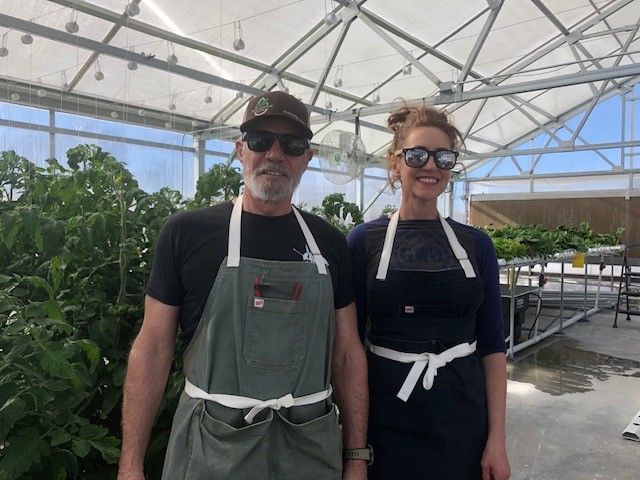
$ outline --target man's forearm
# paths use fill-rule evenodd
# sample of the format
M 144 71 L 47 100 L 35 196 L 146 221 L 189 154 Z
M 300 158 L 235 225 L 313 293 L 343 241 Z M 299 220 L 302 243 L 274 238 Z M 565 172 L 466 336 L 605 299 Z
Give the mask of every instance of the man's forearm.
M 142 474 L 145 454 L 149 443 L 151 429 L 165 389 L 171 364 L 173 351 L 159 354 L 136 348 L 135 344 L 130 353 L 124 389 L 122 424 L 123 435 L 119 468 L 121 475 L 125 472 L 136 474 Z
M 368 404 L 367 368 L 365 355 L 363 350 L 362 355 L 358 354 L 350 355 L 339 362 L 334 363 L 333 382 L 341 415 L 343 430 L 343 443 L 345 449 L 364 448 L 367 438 Z
M 359 337 L 355 317 L 355 303 L 337 311 L 336 323 L 337 327 L 336 340 L 334 346 L 332 366 L 332 380 L 342 421 L 343 435 L 343 448 L 348 449 L 362 448 L 366 445 L 367 437 L 368 411 L 368 384 L 366 355 Z

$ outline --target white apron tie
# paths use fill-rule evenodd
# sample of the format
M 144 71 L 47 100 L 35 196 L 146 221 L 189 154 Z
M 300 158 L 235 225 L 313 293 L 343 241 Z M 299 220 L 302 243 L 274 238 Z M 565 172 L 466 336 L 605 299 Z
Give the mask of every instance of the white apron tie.
M 195 386 L 185 378 L 185 387 L 184 391 L 192 398 L 202 399 L 212 401 L 229 408 L 242 409 L 251 409 L 244 418 L 247 423 L 251 424 L 257 414 L 267 408 L 274 410 L 279 410 L 282 408 L 290 408 L 294 406 L 300 406 L 311 405 L 322 401 L 330 397 L 332 393 L 332 388 L 330 385 L 329 389 L 295 398 L 290 393 L 281 397 L 276 399 L 262 400 L 241 396 L 225 394 L 210 394 Z
M 439 354 L 435 354 L 427 352 L 415 354 L 396 351 L 388 348 L 374 345 L 370 347 L 371 352 L 379 356 L 392 360 L 404 363 L 413 363 L 412 367 L 396 397 L 406 402 L 413 391 L 421 374 L 426 368 L 426 372 L 423 378 L 423 386 L 426 391 L 432 388 L 438 368 L 442 367 L 449 363 L 455 359 L 467 356 L 475 352 L 477 341 L 470 343 L 463 343 L 450 348 Z

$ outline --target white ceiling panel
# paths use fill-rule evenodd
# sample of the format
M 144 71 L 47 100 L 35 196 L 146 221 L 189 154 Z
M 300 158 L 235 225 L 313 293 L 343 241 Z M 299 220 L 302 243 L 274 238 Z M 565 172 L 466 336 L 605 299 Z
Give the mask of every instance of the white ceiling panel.
M 129 0 L 0 0 L 0 41 L 7 54 L 0 57 L 0 92 L 7 101 L 12 91 L 29 91 L 43 86 L 59 96 L 61 109 L 74 111 L 74 102 L 95 103 L 97 116 L 109 111 L 110 104 L 126 110 L 134 123 L 139 109 L 169 121 L 172 129 L 189 131 L 193 119 L 203 126 L 228 126 L 231 132 L 240 123 L 244 104 L 251 94 L 270 89 L 286 89 L 311 106 L 314 131 L 321 137 L 332 128 L 355 130 L 355 117 L 360 117 L 360 134 L 369 152 L 381 155 L 391 137 L 386 130 L 386 117 L 402 101 L 433 104 L 450 109 L 461 131 L 471 130 L 467 145 L 471 152 L 488 153 L 558 127 L 558 118 L 586 106 L 604 84 L 603 98 L 625 83 L 632 84 L 640 77 L 640 42 L 638 33 L 640 0 L 408 0 L 400 3 L 383 0 L 304 0 L 283 2 L 275 0 L 184 0 L 134 0 L 141 12 L 131 18 L 124 13 Z M 76 34 L 68 33 L 64 26 L 73 19 L 80 28 Z M 338 24 L 325 24 L 325 14 L 335 12 Z M 39 102 L 33 95 L 21 95 L 18 103 Z M 22 36 L 30 32 L 34 42 L 25 45 Z M 242 37 L 244 49 L 234 50 L 234 42 Z M 334 85 L 338 68 L 343 86 Z M 127 68 L 129 60 L 136 60 L 138 69 Z M 61 92 L 65 77 L 71 91 Z M 177 58 L 177 66 L 167 60 L 173 53 Z M 105 76 L 101 81 L 95 77 L 98 70 Z M 462 70 L 468 71 L 463 83 L 460 77 Z M 401 71 L 410 62 L 411 73 Z M 339 43 L 344 28 L 348 32 Z

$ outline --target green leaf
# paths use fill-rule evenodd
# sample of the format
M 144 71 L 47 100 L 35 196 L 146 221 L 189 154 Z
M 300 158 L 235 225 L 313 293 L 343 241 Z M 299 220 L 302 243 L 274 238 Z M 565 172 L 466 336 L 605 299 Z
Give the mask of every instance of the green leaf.
M 75 372 L 72 364 L 67 361 L 71 353 L 64 350 L 53 351 L 49 350 L 45 350 L 43 357 L 41 359 L 41 365 L 45 371 L 49 372 L 54 377 L 68 379 L 75 377 Z
M 53 290 L 49 284 L 46 280 L 40 277 L 34 276 L 28 276 L 24 279 L 28 281 L 35 287 L 44 289 L 47 293 L 50 299 L 54 298 L 53 297 Z
M 45 302 L 47 314 L 48 317 L 55 320 L 63 321 L 65 320 L 65 316 L 58 302 L 54 300 L 49 300 Z M 71 334 L 71 327 L 69 324 L 68 332 L 65 328 L 66 333 Z
M 104 437 L 99 440 L 95 441 L 91 441 L 91 445 L 99 451 L 106 462 L 110 464 L 114 464 L 118 462 L 120 453 L 120 449 L 118 447 L 120 443 L 116 438 L 112 437 Z
M 50 445 L 53 447 L 69 442 L 72 438 L 70 434 L 61 429 L 57 429 L 52 432 L 51 437 Z
M 94 424 L 88 424 L 82 426 L 79 431 L 79 435 L 86 440 L 96 440 L 103 437 L 108 433 L 107 429 Z
M 15 306 L 13 302 L 12 302 L 8 299 L 4 298 L 0 298 L 0 313 L 2 313 L 16 309 L 15 308 Z
M 93 341 L 86 339 L 82 339 L 74 342 L 74 344 L 85 352 L 90 362 L 90 367 L 93 371 L 97 366 L 100 360 L 100 350 L 98 346 Z
M 15 225 L 4 238 L 4 242 L 8 249 L 11 250 L 16 237 L 19 231 L 19 225 Z
M 4 405 L 6 402 L 18 392 L 18 388 L 15 383 L 11 382 L 12 383 L 0 383 L 0 404 Z
M 21 430 L 22 436 L 13 436 L 9 438 L 6 445 L 2 451 L 2 458 L 0 462 L 0 478 L 10 480 L 16 480 L 22 477 L 22 474 L 29 471 L 33 464 L 38 464 L 41 458 L 42 452 L 46 450 L 47 445 L 40 436 L 37 429 L 33 428 Z
M 0 409 L 0 444 L 4 442 L 10 430 L 23 415 L 26 408 L 26 404 L 20 397 L 14 397 L 5 402 L 4 404 Z
M 75 438 L 72 442 L 72 451 L 78 456 L 84 458 L 89 452 L 91 448 L 89 442 L 84 439 L 80 438 Z

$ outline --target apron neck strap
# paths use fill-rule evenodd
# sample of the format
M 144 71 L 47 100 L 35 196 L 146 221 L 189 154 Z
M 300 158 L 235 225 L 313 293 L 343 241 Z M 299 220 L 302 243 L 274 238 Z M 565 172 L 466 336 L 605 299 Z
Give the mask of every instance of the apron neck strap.
M 468 257 L 467 253 L 458 240 L 452 228 L 444 218 L 438 212 L 438 216 L 450 246 L 456 258 L 464 271 L 466 278 L 475 278 L 476 276 L 473 266 Z M 386 278 L 391 256 L 393 244 L 399 220 L 399 211 L 396 211 L 391 218 L 387 229 L 378 269 L 375 279 L 384 281 Z
M 476 276 L 473 266 L 470 261 L 467 253 L 458 240 L 452 228 L 446 220 L 439 213 L 439 219 L 447 237 L 449 243 L 454 253 L 465 273 L 466 278 L 475 278 Z
M 231 216 L 230 222 L 227 261 L 227 267 L 238 267 L 240 262 L 241 228 L 242 200 L 243 195 L 239 195 L 234 205 Z M 326 263 L 310 230 L 296 207 L 292 205 L 293 212 L 303 233 L 306 242 L 314 258 L 319 273 L 323 275 L 327 275 Z

